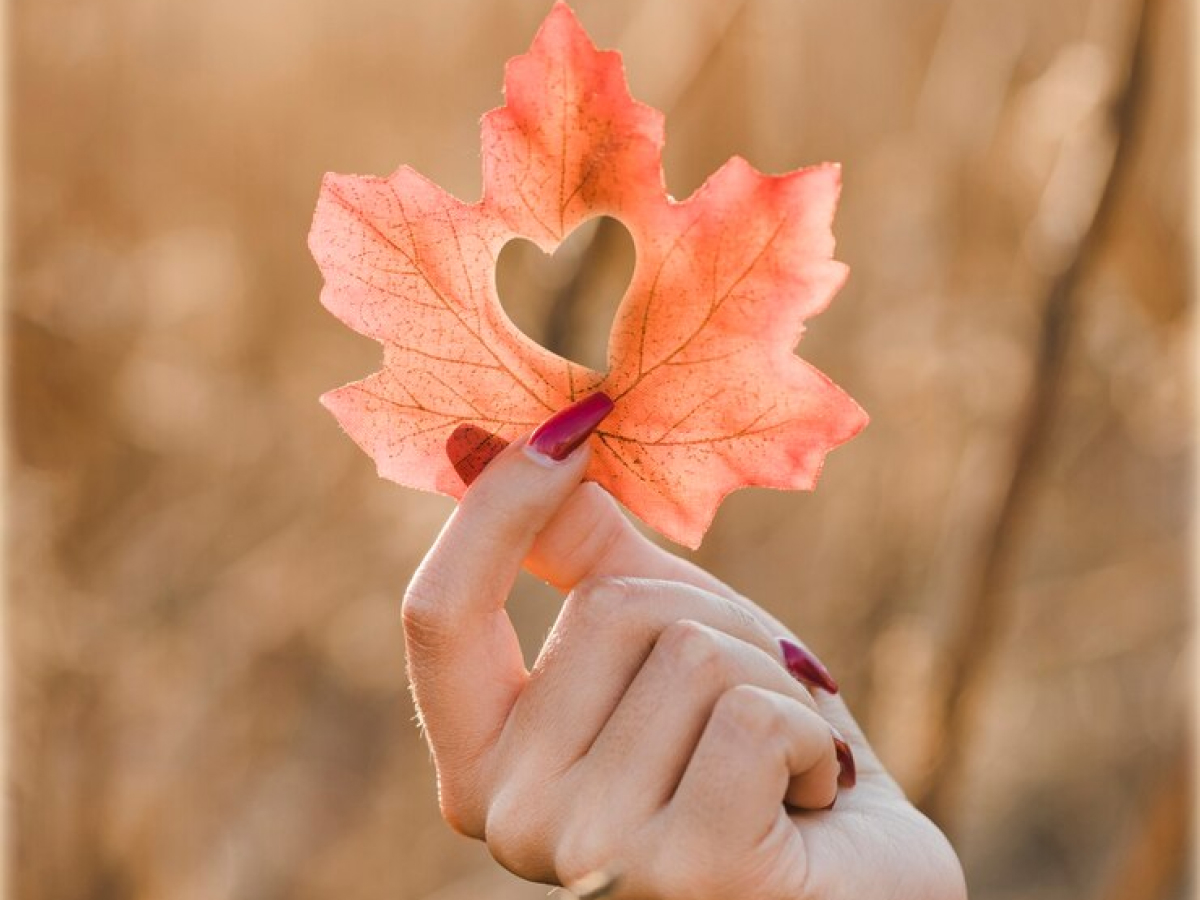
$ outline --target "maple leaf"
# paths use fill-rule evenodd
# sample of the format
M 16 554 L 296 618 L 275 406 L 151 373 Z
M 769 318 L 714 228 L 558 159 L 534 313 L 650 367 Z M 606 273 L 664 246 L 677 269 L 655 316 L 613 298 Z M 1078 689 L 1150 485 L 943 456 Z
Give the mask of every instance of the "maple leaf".
M 565 3 L 557 3 L 526 54 L 508 61 L 504 104 L 482 120 L 483 197 L 473 204 L 458 200 L 406 166 L 386 178 L 328 174 L 323 183 L 310 236 L 310 248 L 326 280 L 321 302 L 345 324 L 383 344 L 382 370 L 321 397 L 347 433 L 373 458 L 382 476 L 412 487 L 461 497 L 467 480 L 501 447 L 578 398 L 603 389 L 616 407 L 593 438 L 589 475 L 647 524 L 682 544 L 697 547 L 723 497 L 742 486 L 812 489 L 827 452 L 866 425 L 866 415 L 842 390 L 793 353 L 806 319 L 823 309 L 843 283 L 848 269 L 833 259 L 831 224 L 840 187 L 840 167 L 825 164 L 777 176 L 764 175 L 735 156 L 684 202 L 668 197 L 662 176 L 663 115 L 630 98 L 619 53 L 597 51 Z M 582 222 L 603 214 L 620 220 L 633 237 L 637 259 L 631 283 L 616 313 L 608 350 L 608 372 L 593 371 L 549 352 L 518 330 L 499 305 L 493 272 L 503 244 L 523 236 L 549 254 Z

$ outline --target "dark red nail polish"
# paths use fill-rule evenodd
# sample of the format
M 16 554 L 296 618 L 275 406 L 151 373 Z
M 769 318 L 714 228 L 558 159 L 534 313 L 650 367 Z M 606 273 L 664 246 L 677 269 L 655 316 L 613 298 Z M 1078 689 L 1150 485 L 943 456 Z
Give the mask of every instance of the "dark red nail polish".
M 853 787 L 856 783 L 856 765 L 852 751 L 849 745 L 836 730 L 831 729 L 833 733 L 833 741 L 839 766 L 838 786 L 848 789 Z
M 587 439 L 614 408 L 614 402 L 602 391 L 587 397 L 553 415 L 539 426 L 529 438 L 527 446 L 538 454 L 556 461 L 564 460 Z
M 788 638 L 778 638 L 784 662 L 790 673 L 797 679 L 810 686 L 818 687 L 832 694 L 838 693 L 838 686 L 825 666 L 810 652 Z

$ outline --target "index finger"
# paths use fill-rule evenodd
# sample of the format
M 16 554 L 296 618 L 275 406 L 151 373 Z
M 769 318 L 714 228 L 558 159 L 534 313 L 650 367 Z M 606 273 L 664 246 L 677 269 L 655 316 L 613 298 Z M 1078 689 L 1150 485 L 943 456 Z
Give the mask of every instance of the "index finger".
M 527 441 L 518 441 L 499 455 L 466 493 L 409 584 L 403 607 L 409 677 L 419 713 L 432 749 L 439 776 L 439 791 L 445 817 L 462 832 L 479 833 L 481 766 L 528 677 L 516 634 L 504 608 L 508 593 L 535 536 L 583 477 L 589 459 L 585 440 L 613 406 L 606 396 L 599 393 L 565 409 L 540 426 Z

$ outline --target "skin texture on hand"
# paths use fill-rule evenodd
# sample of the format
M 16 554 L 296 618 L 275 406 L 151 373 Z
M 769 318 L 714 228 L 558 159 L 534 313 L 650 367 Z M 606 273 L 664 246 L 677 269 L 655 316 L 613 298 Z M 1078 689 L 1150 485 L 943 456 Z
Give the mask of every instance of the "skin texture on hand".
M 621 876 L 612 897 L 654 900 L 801 900 L 959 900 L 967 895 L 958 862 L 945 837 L 911 805 L 880 764 L 840 698 L 789 674 L 777 638 L 794 638 L 777 620 L 705 572 L 641 538 L 602 489 L 580 482 L 589 460 L 586 443 L 559 462 L 520 440 L 497 457 L 467 492 L 409 586 L 403 607 L 409 670 L 418 709 L 435 757 L 442 815 L 460 833 L 485 840 L 495 859 L 522 878 L 567 885 L 601 868 Z M 569 594 L 531 672 L 527 671 L 504 603 L 522 564 Z M 858 782 L 850 789 L 835 749 L 833 736 L 843 735 L 855 758 Z

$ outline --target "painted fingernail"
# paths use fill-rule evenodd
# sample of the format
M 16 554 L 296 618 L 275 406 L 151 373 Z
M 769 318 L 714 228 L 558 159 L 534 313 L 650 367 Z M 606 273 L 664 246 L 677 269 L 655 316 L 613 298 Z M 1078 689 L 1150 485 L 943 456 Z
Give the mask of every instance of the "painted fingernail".
M 856 766 L 853 754 L 849 745 L 836 729 L 831 728 L 836 755 L 839 765 L 838 785 L 843 788 L 850 789 L 856 784 Z
M 807 685 L 820 688 L 834 695 L 838 692 L 838 686 L 825 666 L 810 652 L 788 638 L 778 638 L 785 666 L 794 677 Z
M 445 449 L 449 460 L 465 485 L 469 486 L 508 444 L 506 440 L 493 433 L 473 424 L 468 423 L 459 426 L 448 438 Z
M 536 454 L 554 461 L 563 461 L 589 437 L 614 408 L 614 402 L 603 392 L 597 392 L 575 403 L 552 416 L 540 425 L 529 438 L 527 448 Z

